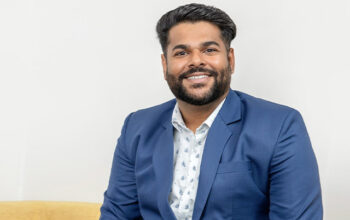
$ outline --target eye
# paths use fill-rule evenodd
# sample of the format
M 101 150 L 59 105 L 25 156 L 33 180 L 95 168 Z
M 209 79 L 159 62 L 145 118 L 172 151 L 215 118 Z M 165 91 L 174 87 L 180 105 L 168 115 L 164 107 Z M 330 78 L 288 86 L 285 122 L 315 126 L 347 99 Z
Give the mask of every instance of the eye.
M 175 55 L 176 56 L 183 56 L 187 54 L 185 51 L 178 51 L 180 52 L 176 52 Z
M 212 53 L 217 51 L 217 49 L 213 48 L 208 48 L 204 51 L 207 53 Z

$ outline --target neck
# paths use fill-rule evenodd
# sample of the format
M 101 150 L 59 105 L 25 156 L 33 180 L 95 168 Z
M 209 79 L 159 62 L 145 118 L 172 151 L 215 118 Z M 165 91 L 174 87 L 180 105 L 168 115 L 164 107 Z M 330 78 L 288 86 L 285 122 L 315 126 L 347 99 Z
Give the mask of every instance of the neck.
M 205 105 L 194 105 L 190 104 L 178 99 L 177 100 L 183 119 L 188 129 L 189 128 L 194 134 L 196 130 L 204 121 L 205 121 L 216 108 L 225 98 L 227 95 L 229 91 L 227 91 L 220 97 L 212 102 Z

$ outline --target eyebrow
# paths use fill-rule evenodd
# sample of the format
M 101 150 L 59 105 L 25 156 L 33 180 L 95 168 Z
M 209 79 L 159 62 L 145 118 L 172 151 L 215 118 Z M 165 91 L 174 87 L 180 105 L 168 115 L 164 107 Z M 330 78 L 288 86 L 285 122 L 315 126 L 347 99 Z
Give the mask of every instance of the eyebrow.
M 206 41 L 208 42 L 201 43 L 201 47 L 207 47 L 211 45 L 215 45 L 219 47 L 220 47 L 219 43 L 218 43 L 215 41 Z M 177 49 L 186 49 L 190 47 L 189 45 L 183 44 L 179 44 L 175 46 L 174 46 L 172 50 L 173 51 Z

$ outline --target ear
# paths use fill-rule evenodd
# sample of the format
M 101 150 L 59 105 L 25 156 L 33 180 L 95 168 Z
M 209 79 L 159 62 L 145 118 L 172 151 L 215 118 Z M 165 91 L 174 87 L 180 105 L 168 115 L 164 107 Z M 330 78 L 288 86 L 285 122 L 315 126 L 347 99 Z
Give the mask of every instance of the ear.
M 163 76 L 166 81 L 167 64 L 166 58 L 164 54 L 161 54 L 161 59 L 163 71 Z
M 228 54 L 228 58 L 229 64 L 231 68 L 231 74 L 232 74 L 234 73 L 235 63 L 234 49 L 232 48 L 230 48 Z

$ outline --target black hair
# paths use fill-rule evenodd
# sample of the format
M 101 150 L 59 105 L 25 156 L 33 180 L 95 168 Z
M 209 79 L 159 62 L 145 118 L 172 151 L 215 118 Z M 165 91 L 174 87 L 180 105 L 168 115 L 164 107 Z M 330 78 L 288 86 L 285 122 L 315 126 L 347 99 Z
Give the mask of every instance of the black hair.
M 236 34 L 236 26 L 230 17 L 223 11 L 219 9 L 212 6 L 208 6 L 203 4 L 192 3 L 185 5 L 181 6 L 164 14 L 159 20 L 156 27 L 157 34 L 164 54 L 166 55 L 166 50 L 169 43 L 168 38 L 169 30 L 174 26 L 179 23 L 184 22 L 193 22 L 206 21 L 218 26 L 221 31 L 221 37 L 225 44 L 227 51 L 230 47 L 231 41 L 235 38 Z

